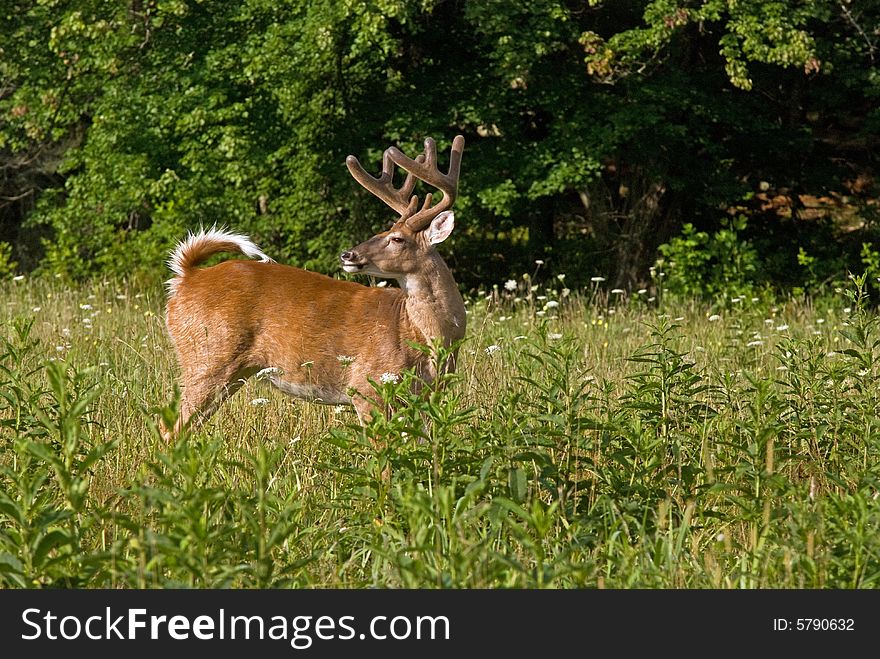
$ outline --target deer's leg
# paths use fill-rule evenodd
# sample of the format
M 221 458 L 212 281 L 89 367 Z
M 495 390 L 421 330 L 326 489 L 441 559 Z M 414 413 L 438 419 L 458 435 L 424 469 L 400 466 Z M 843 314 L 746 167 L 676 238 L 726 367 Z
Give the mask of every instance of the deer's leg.
M 161 429 L 164 440 L 170 441 L 177 437 L 184 428 L 194 424 L 199 425 L 207 420 L 214 413 L 221 403 L 241 388 L 247 379 L 259 369 L 253 368 L 228 368 L 193 374 L 184 370 L 179 416 L 172 430 L 162 427 Z
M 355 409 L 360 425 L 365 426 L 369 421 L 371 417 L 374 413 L 379 413 L 380 408 L 375 401 L 366 397 L 355 395 L 353 398 L 352 403 Z
M 365 426 L 369 421 L 373 414 L 377 414 L 388 413 L 376 401 L 368 397 L 355 395 L 352 402 L 359 420 L 360 426 Z M 391 470 L 390 465 L 386 465 L 381 474 L 382 480 L 388 484 L 391 480 Z M 377 452 L 382 450 L 385 446 L 384 442 L 370 435 L 370 440 Z

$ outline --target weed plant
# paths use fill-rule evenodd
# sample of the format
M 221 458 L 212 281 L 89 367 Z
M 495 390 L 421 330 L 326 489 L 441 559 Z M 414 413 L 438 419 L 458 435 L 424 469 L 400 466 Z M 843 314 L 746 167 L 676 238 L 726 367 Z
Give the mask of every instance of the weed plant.
M 563 277 L 540 283 L 538 272 L 469 297 L 469 335 L 459 347 L 459 368 L 418 397 L 410 393 L 410 374 L 375 383 L 390 413 L 361 429 L 351 408 L 314 405 L 287 398 L 253 379 L 206 424 L 167 446 L 156 431 L 157 419 L 175 417 L 174 358 L 162 324 L 163 290 L 134 282 L 104 282 L 68 289 L 51 280 L 9 281 L 0 287 L 0 585 L 7 587 L 163 587 L 674 588 L 870 588 L 880 580 L 880 390 L 877 386 L 880 319 L 865 303 L 865 278 L 854 277 L 849 288 L 828 299 L 719 296 L 715 305 L 601 288 L 600 277 L 581 293 L 565 289 Z

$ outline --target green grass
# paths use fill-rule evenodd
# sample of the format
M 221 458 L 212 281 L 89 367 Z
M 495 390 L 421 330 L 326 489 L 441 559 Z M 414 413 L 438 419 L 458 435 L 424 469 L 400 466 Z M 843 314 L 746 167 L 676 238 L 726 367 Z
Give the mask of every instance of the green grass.
M 878 585 L 880 553 L 878 317 L 863 305 L 858 281 L 833 300 L 726 298 L 713 306 L 687 301 L 648 301 L 646 293 L 568 292 L 561 278 L 539 286 L 527 278 L 469 299 L 469 327 L 457 374 L 423 399 L 409 396 L 406 382 L 381 386 L 395 413 L 362 431 L 351 408 L 326 407 L 290 400 L 259 381 L 250 382 L 201 429 L 169 447 L 157 435 L 155 420 L 174 411 L 176 367 L 163 324 L 164 291 L 158 286 L 106 282 L 71 290 L 51 280 L 9 281 L 0 288 L 3 335 L 0 364 L 0 584 L 9 587 L 367 587 L 866 588 Z M 386 449 L 373 450 L 369 435 L 384 438 Z M 387 465 L 393 470 L 390 484 L 381 478 Z

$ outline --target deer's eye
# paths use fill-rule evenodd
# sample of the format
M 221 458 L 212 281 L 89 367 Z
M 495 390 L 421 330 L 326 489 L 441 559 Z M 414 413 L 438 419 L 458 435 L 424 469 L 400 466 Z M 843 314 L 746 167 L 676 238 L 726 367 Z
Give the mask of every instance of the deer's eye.
M 398 236 L 394 236 L 390 238 L 391 243 L 402 244 L 404 241 L 404 239 Z

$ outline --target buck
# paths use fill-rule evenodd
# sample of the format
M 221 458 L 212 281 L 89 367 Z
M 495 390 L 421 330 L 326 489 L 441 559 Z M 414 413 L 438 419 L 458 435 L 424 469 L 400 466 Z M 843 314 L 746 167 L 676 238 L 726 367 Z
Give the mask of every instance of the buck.
M 432 356 L 412 347 L 440 342 L 447 348 L 465 336 L 466 310 L 453 276 L 434 246 L 447 238 L 454 228 L 454 205 L 465 138 L 459 135 L 453 141 L 447 174 L 438 170 L 435 140 L 426 138 L 424 153 L 412 159 L 393 146 L 384 151 L 381 176 L 373 178 L 352 155 L 345 160 L 351 175 L 364 187 L 400 215 L 389 229 L 340 254 L 343 271 L 397 280 L 399 288 L 371 287 L 276 263 L 245 236 L 215 229 L 190 234 L 171 254 L 168 265 L 175 275 L 168 283 L 166 323 L 181 368 L 182 389 L 179 416 L 173 428 L 161 429 L 168 441 L 189 425 L 206 419 L 251 376 L 265 372 L 271 384 L 290 396 L 330 404 L 353 404 L 362 425 L 377 408 L 372 382 L 395 377 L 410 368 L 426 383 L 438 376 Z M 442 192 L 442 199 L 432 206 L 432 193 L 426 193 L 422 204 L 413 192 L 417 178 Z M 251 258 L 225 261 L 211 267 L 196 267 L 212 255 L 222 252 L 238 253 Z M 399 189 L 393 182 L 395 164 L 408 173 Z

